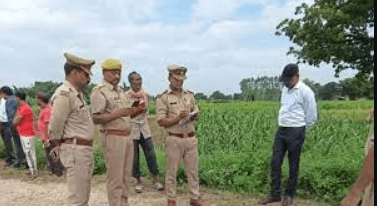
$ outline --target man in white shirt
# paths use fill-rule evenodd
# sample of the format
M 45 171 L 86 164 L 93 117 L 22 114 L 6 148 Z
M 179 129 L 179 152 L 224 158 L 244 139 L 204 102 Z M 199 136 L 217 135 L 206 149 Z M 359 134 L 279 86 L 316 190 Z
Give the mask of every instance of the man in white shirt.
M 279 80 L 285 84 L 282 93 L 281 106 L 279 114 L 279 128 L 276 134 L 272 161 L 271 166 L 272 187 L 270 196 L 264 199 L 260 200 L 259 204 L 268 204 L 282 201 L 280 188 L 281 184 L 281 168 L 285 154 L 288 151 L 290 169 L 289 178 L 289 186 L 285 193 L 285 197 L 282 202 L 283 206 L 294 205 L 294 196 L 298 180 L 299 163 L 301 152 L 304 142 L 306 130 L 314 125 L 318 119 L 317 106 L 314 92 L 306 85 L 299 80 L 299 67 L 295 64 L 289 64 L 284 69 L 283 74 Z

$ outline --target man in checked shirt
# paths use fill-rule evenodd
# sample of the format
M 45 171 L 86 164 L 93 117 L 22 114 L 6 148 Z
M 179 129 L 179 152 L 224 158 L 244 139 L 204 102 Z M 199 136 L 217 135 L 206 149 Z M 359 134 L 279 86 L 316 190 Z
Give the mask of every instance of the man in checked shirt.
M 306 129 L 307 129 L 314 125 L 318 119 L 317 106 L 314 92 L 306 85 L 299 80 L 299 67 L 295 64 L 290 64 L 285 67 L 282 75 L 280 81 L 284 83 L 284 87 L 282 93 L 281 106 L 279 114 L 279 128 L 276 134 L 271 165 L 271 170 L 272 186 L 270 196 L 259 201 L 259 204 L 267 204 L 282 201 L 280 188 L 281 180 L 281 168 L 285 154 L 288 151 L 290 169 L 289 178 L 289 186 L 285 193 L 285 197 L 282 202 L 283 206 L 294 205 L 294 196 L 298 179 L 299 164 L 301 152 L 304 142 Z
M 153 180 L 153 188 L 160 191 L 164 189 L 163 185 L 159 181 L 159 171 L 151 131 L 148 124 L 148 94 L 142 86 L 142 79 L 139 73 L 135 72 L 131 72 L 128 77 L 129 82 L 131 87 L 126 93 L 126 97 L 128 101 L 131 105 L 136 102 L 145 102 L 146 105 L 145 110 L 140 111 L 133 119 L 131 119 L 133 126 L 134 157 L 133 170 L 133 177 L 137 179 L 138 183 L 135 189 L 137 193 L 142 193 L 144 188 L 141 171 L 140 170 L 140 145 L 144 152 L 148 166 L 150 172 Z

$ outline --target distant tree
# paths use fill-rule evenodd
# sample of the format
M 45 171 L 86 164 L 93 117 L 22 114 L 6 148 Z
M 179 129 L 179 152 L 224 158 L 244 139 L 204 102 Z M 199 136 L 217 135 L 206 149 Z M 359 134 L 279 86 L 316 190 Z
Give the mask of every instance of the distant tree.
M 129 87 L 126 82 L 123 82 L 121 87 L 124 91 L 128 91 L 130 89 L 130 85 Z
M 255 101 L 253 100 L 262 101 L 278 101 L 280 97 L 281 87 L 280 88 L 279 78 L 277 77 L 260 77 L 256 79 L 252 78 L 246 79 L 243 79 L 240 83 L 241 91 L 245 101 Z
M 241 93 L 236 93 L 233 95 L 233 99 L 238 100 L 244 100 L 244 95 Z
M 195 93 L 195 98 L 198 99 L 205 100 L 209 98 L 204 94 L 202 93 L 197 93 L 196 95 Z
M 337 97 L 340 96 L 341 92 L 340 88 L 340 84 L 335 82 L 331 82 L 327 84 L 320 88 L 319 93 L 319 98 L 322 100 L 333 100 Z
M 291 47 L 287 55 L 294 55 L 297 59 L 299 63 L 308 63 L 311 65 L 319 67 L 323 63 L 332 64 L 335 70 L 336 77 L 342 71 L 349 68 L 358 70 L 357 78 L 367 79 L 372 74 L 374 74 L 374 36 L 369 35 L 368 27 L 374 27 L 374 0 L 316 0 L 312 7 L 305 3 L 295 9 L 296 18 L 288 19 L 283 20 L 277 27 L 277 36 L 284 34 L 294 43 L 296 47 Z
M 44 92 L 49 94 L 52 95 L 55 91 L 62 83 L 52 82 L 53 81 L 48 81 L 46 82 L 35 82 L 33 86 L 31 87 L 21 87 L 13 86 L 15 91 L 23 91 L 29 98 L 33 98 L 36 96 L 37 92 Z
M 351 78 L 340 81 L 340 84 L 342 88 L 342 95 L 345 96 L 349 97 L 351 100 L 355 100 L 361 98 L 374 99 L 374 77 L 372 77 L 368 79 L 367 80 L 354 78 Z
M 210 99 L 221 100 L 223 100 L 227 98 L 224 94 L 219 91 L 215 91 L 210 97 Z
M 233 95 L 227 95 L 226 94 L 225 99 L 229 100 L 233 99 Z

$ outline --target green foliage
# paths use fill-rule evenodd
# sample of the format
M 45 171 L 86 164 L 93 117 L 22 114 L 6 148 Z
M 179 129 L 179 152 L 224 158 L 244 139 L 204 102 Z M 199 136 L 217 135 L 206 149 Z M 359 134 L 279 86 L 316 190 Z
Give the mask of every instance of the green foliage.
M 98 143 L 96 144 L 95 144 L 93 152 L 93 159 L 94 161 L 93 172 L 96 176 L 98 174 L 102 174 L 106 173 L 107 169 L 106 168 L 106 159 L 105 161 L 104 157 L 103 153 L 102 153 Z
M 355 100 L 363 98 L 368 99 L 374 99 L 374 77 L 366 79 L 351 78 L 343 80 L 338 83 L 332 82 L 322 85 L 308 79 L 304 79 L 303 81 L 306 85 L 310 87 L 316 95 L 316 100 L 345 100 L 349 99 L 351 100 Z M 245 101 L 279 101 L 281 96 L 281 87 L 277 77 L 263 77 L 256 79 L 252 78 L 248 79 L 243 79 L 240 83 L 242 93 L 240 94 Z M 236 93 L 234 97 L 239 96 Z
M 196 99 L 200 99 L 205 100 L 209 98 L 205 95 L 206 94 L 201 93 L 197 93 L 196 95 L 195 93 L 195 97 Z
M 374 26 L 374 0 L 316 0 L 312 7 L 305 3 L 298 7 L 296 11 L 297 18 L 290 19 L 286 19 L 277 26 L 277 35 L 285 34 L 294 43 L 296 47 L 291 47 L 287 55 L 293 55 L 297 58 L 299 63 L 308 63 L 311 65 L 319 67 L 323 63 L 332 64 L 335 69 L 337 75 L 342 71 L 349 68 L 356 69 L 360 72 L 356 75 L 361 79 L 369 77 L 374 71 L 374 36 L 370 36 L 368 32 L 368 26 Z
M 246 79 L 243 79 L 240 83 L 240 88 L 242 92 L 242 95 L 245 101 L 279 101 L 280 98 L 281 88 L 278 77 L 260 77 L 256 79 L 252 78 Z
M 220 92 L 220 91 L 216 91 L 208 98 L 216 100 L 220 100 L 233 99 L 233 96 L 231 95 L 226 95 Z
M 15 86 L 14 87 L 15 92 L 20 91 L 22 91 L 26 93 L 26 94 L 29 98 L 33 98 L 36 96 L 37 92 L 44 92 L 49 94 L 52 95 L 55 91 L 62 83 L 58 83 L 50 81 L 46 82 L 35 82 L 33 86 L 31 87 L 23 87 L 19 88 Z

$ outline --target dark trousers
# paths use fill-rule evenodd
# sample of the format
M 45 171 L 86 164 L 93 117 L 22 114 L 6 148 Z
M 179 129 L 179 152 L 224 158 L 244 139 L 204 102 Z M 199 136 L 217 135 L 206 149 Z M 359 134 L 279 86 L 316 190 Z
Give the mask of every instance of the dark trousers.
M 141 140 L 134 140 L 134 156 L 133 173 L 133 177 L 137 179 L 141 178 L 142 176 L 140 169 L 140 147 L 138 146 L 141 146 L 144 152 L 145 157 L 148 165 L 149 170 L 151 174 L 158 175 L 159 173 L 156 157 L 154 149 L 154 146 L 152 138 L 145 139 L 142 133 L 140 139 Z
M 285 154 L 286 154 L 288 150 L 289 166 L 289 184 L 287 189 L 285 195 L 293 198 L 295 193 L 298 182 L 299 165 L 300 161 L 301 151 L 304 143 L 305 137 L 305 127 L 295 128 L 288 128 L 280 127 L 277 132 L 275 139 L 273 151 L 273 156 L 271 164 L 272 188 L 272 195 L 280 197 L 281 195 L 281 168 Z
M 11 137 L 5 126 L 7 124 L 5 123 L 1 123 L 1 137 L 2 137 L 5 149 L 5 156 L 7 165 L 11 165 L 15 162 L 15 158 L 16 159 L 13 151 L 13 147 Z
M 22 148 L 20 137 L 14 130 L 13 126 L 9 123 L 2 123 L 2 125 L 4 128 L 4 138 L 3 136 L 4 143 L 6 150 L 6 154 L 7 162 L 8 164 L 12 164 L 15 159 L 14 157 L 12 143 L 12 137 L 15 146 L 17 150 L 17 154 L 18 160 L 17 164 L 25 163 L 25 155 Z

